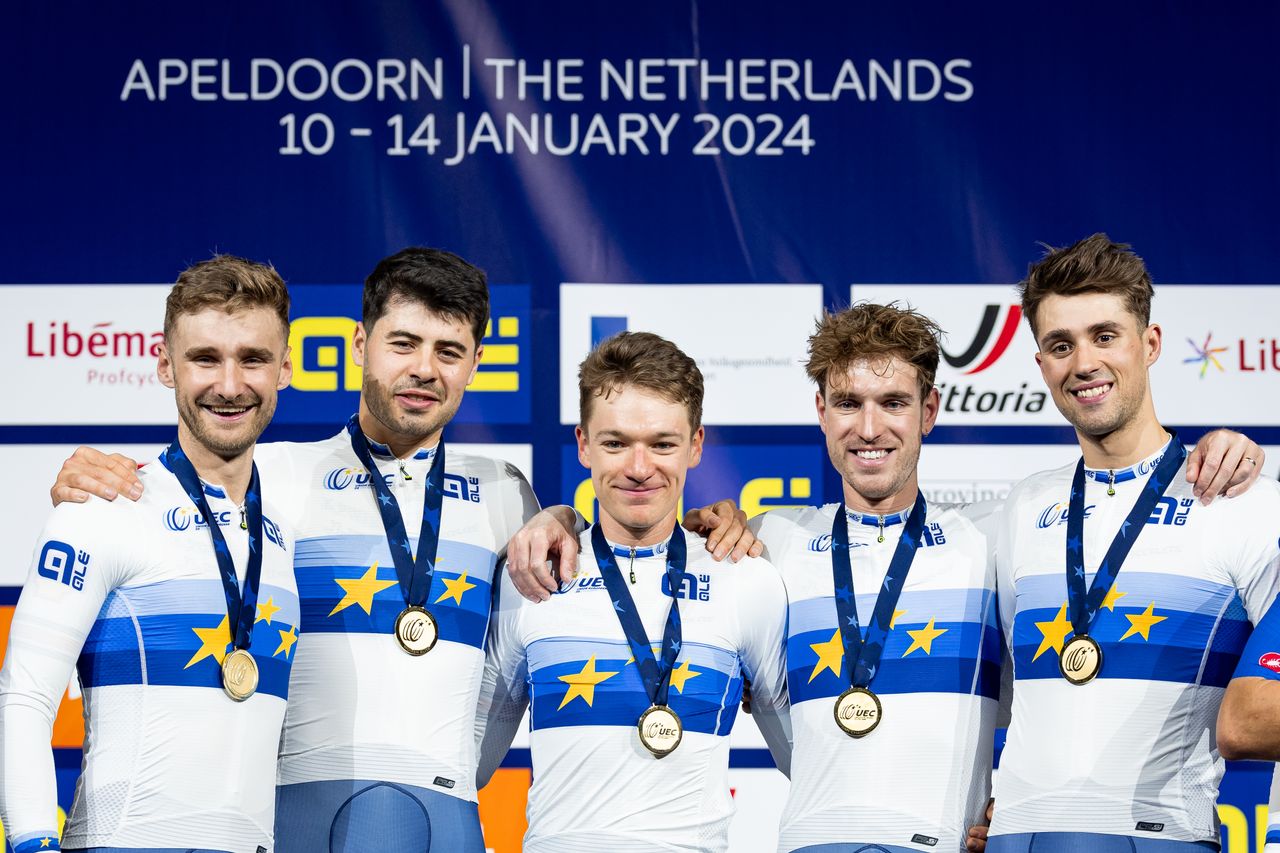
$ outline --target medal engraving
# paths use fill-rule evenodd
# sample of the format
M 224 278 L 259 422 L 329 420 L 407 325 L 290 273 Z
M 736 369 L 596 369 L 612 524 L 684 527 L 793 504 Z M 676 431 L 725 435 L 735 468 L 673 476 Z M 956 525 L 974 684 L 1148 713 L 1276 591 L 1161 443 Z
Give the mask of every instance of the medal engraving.
M 257 662 L 246 649 L 235 649 L 223 659 L 221 667 L 222 685 L 225 693 L 235 701 L 243 701 L 253 695 L 258 685 L 259 675 Z
M 644 712 L 640 718 L 637 726 L 642 745 L 657 758 L 662 758 L 674 751 L 682 741 L 683 727 L 679 717 L 666 705 L 653 705 Z
M 1066 680 L 1075 685 L 1082 685 L 1094 679 L 1100 671 L 1102 664 L 1102 651 L 1097 642 L 1087 635 L 1077 635 L 1065 644 L 1059 659 L 1060 671 Z
M 397 618 L 395 625 L 396 638 L 402 649 L 410 655 L 418 656 L 428 653 L 434 646 L 438 638 L 438 626 L 434 617 L 422 607 L 410 606 L 401 612 Z
M 848 735 L 855 738 L 861 738 L 872 732 L 880 723 L 882 716 L 882 708 L 878 697 L 869 689 L 858 687 L 851 687 L 839 696 L 834 706 L 834 715 L 837 725 Z

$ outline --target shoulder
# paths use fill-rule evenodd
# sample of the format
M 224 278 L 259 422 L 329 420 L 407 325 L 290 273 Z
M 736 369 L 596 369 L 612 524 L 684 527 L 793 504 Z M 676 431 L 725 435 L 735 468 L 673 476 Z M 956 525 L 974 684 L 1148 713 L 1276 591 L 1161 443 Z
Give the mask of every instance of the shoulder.
M 1249 526 L 1274 534 L 1280 526 L 1280 482 L 1260 478 L 1249 490 L 1233 498 L 1217 498 L 1210 505 L 1199 510 L 1220 523 L 1230 524 L 1234 530 L 1239 525 L 1242 533 Z M 1191 488 L 1188 483 L 1186 492 L 1189 497 Z
M 506 484 L 518 485 L 527 481 L 524 475 L 515 465 L 504 460 L 446 447 L 446 472 L 453 475 L 474 478 L 480 485 L 491 484 L 497 485 Z
M 761 538 L 774 538 L 781 537 L 798 530 L 807 532 L 830 533 L 833 519 L 839 505 L 833 503 L 817 507 L 808 506 L 796 507 L 785 507 L 769 510 L 758 517 L 758 528 Z

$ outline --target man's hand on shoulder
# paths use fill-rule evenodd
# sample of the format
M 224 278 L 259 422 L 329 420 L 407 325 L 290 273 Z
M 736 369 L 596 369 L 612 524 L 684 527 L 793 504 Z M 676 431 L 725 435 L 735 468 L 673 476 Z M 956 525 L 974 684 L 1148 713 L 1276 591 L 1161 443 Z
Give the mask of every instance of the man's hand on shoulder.
M 691 510 L 685 515 L 682 526 L 689 531 L 706 537 L 706 548 L 718 562 L 727 556 L 735 563 L 747 556 L 759 557 L 763 554 L 764 546 L 747 527 L 748 518 L 732 499 L 725 499 L 708 506 Z
M 88 446 L 79 446 L 63 464 L 50 491 L 51 499 L 54 507 L 63 502 L 84 503 L 91 495 L 110 501 L 121 495 L 136 501 L 142 496 L 143 488 L 137 473 L 138 466 L 135 460 L 121 454 L 106 454 Z
M 578 543 L 576 527 L 577 515 L 570 507 L 561 505 L 548 508 L 534 515 L 512 538 L 507 549 L 507 570 L 518 591 L 526 598 L 536 603 L 547 600 L 558 589 L 560 580 L 575 578 L 578 553 Z M 558 567 L 548 565 L 553 558 L 558 558 Z
M 1204 435 L 1188 455 L 1186 470 L 1187 481 L 1194 484 L 1193 493 L 1206 506 L 1220 495 L 1230 498 L 1246 492 L 1257 479 L 1265 461 L 1265 451 L 1245 435 L 1231 430 L 1218 429 Z

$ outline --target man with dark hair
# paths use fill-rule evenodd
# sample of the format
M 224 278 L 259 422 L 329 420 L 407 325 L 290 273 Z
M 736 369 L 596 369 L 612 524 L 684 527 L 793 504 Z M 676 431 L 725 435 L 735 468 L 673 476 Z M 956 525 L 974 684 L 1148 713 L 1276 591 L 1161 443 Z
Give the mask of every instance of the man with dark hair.
M 177 440 L 137 477 L 148 486 L 140 501 L 57 506 L 38 541 L 31 571 L 13 619 L 0 687 L 0 818 L 17 853 L 38 850 L 194 849 L 227 853 L 270 848 L 276 760 L 300 610 L 292 567 L 293 537 L 274 481 L 261 488 L 253 445 L 275 411 L 277 391 L 289 384 L 288 292 L 274 268 L 222 255 L 185 270 L 169 294 L 157 370 L 162 384 L 174 389 L 179 417 Z M 84 768 L 60 848 L 54 764 L 49 745 L 55 713 L 74 667 L 78 667 L 86 714 Z
M 713 562 L 700 537 L 679 528 L 676 509 L 688 470 L 701 460 L 703 378 L 694 361 L 670 342 L 650 333 L 623 332 L 601 343 L 580 366 L 581 421 L 576 431 L 580 463 L 589 468 L 599 504 L 598 523 L 581 536 L 581 547 L 595 559 L 545 604 L 533 604 L 521 597 L 510 579 L 504 579 L 495 612 L 481 697 L 481 780 L 486 779 L 504 755 L 526 707 L 531 705 L 532 777 L 524 851 L 605 850 L 725 851 L 732 806 L 728 781 L 728 738 L 747 679 L 752 685 L 756 721 L 775 749 L 785 749 L 782 645 L 786 598 L 775 569 L 762 559 L 748 558 L 731 567 Z
M 1280 488 L 1268 479 L 1233 500 L 1200 505 L 1187 481 L 1184 447 L 1157 419 L 1148 373 L 1161 353 L 1162 329 L 1148 321 L 1152 288 L 1144 264 L 1128 247 L 1097 234 L 1068 248 L 1053 249 L 1031 267 L 1021 289 L 1043 377 L 1059 410 L 1075 429 L 1083 458 L 1076 464 L 1034 475 L 1016 486 L 1007 501 L 998 544 L 1001 619 L 1014 665 L 1013 714 L 998 777 L 989 851 L 1163 851 L 1218 849 L 1215 800 L 1223 765 L 1213 738 L 1219 703 L 1247 638 L 1280 587 Z M 1061 521 L 1043 522 L 1045 508 L 1066 505 Z

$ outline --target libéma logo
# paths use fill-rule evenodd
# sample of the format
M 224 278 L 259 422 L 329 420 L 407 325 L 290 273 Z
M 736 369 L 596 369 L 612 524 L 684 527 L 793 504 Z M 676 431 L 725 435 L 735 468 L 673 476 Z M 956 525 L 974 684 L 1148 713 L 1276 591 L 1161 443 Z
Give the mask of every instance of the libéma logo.
M 1280 371 L 1280 338 L 1258 338 L 1254 340 L 1239 338 L 1232 344 L 1214 346 L 1212 330 L 1206 334 L 1203 343 L 1197 344 L 1191 337 L 1185 340 L 1195 354 L 1182 360 L 1184 364 L 1199 365 L 1199 378 L 1204 379 L 1211 366 L 1220 373 L 1227 372 L 1223 362 L 1234 365 L 1241 373 Z M 1218 355 L 1223 355 L 1223 360 L 1219 360 Z

